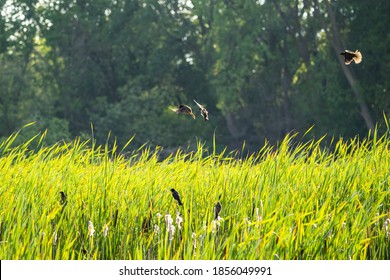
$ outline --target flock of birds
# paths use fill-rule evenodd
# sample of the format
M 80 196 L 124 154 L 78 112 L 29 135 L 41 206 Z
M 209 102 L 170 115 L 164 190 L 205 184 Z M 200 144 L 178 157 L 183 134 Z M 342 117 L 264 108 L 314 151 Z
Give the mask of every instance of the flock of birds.
M 355 52 L 347 50 L 344 50 L 346 51 L 340 53 L 340 55 L 344 56 L 344 61 L 345 65 L 349 65 L 354 60 L 355 64 L 359 64 L 362 60 L 362 55 L 360 51 L 356 50 Z M 191 107 L 185 104 L 181 104 L 176 108 L 175 108 L 170 109 L 178 114 L 190 115 L 193 119 L 197 119 L 193 112 Z M 208 112 L 204 106 L 200 104 L 195 100 L 193 100 L 196 105 L 197 105 L 200 112 L 205 121 L 209 121 L 209 116 Z
M 176 112 L 178 114 L 190 115 L 193 119 L 196 119 L 195 115 L 194 115 L 191 107 L 187 105 L 183 104 L 182 104 L 177 108 L 172 108 L 172 111 Z M 194 100 L 193 100 L 196 105 L 197 105 L 200 112 L 205 121 L 208 121 L 209 119 L 208 111 L 207 111 L 205 107 Z
M 220 212 L 221 212 L 222 208 L 222 204 L 218 201 L 214 207 L 214 220 L 217 220 Z M 183 206 L 183 204 L 180 197 L 179 193 L 173 188 L 171 188 L 171 192 L 173 197 L 178 203 L 179 206 Z
M 361 52 L 357 50 L 355 52 L 348 50 L 344 50 L 346 51 L 339 53 L 344 57 L 344 61 L 345 65 L 349 65 L 353 60 L 355 64 L 359 64 L 362 60 L 362 56 Z M 197 119 L 196 118 L 190 106 L 184 104 L 180 104 L 177 108 L 171 109 L 178 114 L 190 115 L 193 119 Z M 209 121 L 208 112 L 204 106 L 200 104 L 195 100 L 193 99 L 194 103 L 197 105 L 200 112 L 205 121 Z M 179 193 L 175 189 L 171 188 L 171 192 L 173 197 L 177 202 L 179 206 L 183 206 Z M 217 220 L 220 212 L 222 209 L 222 205 L 219 201 L 214 207 L 214 219 Z
M 353 60 L 355 64 L 359 64 L 362 60 L 362 55 L 360 51 L 356 50 L 355 52 L 347 50 L 339 54 L 344 56 L 344 61 L 345 65 L 349 65 Z M 182 103 L 178 108 L 171 109 L 178 114 L 190 115 L 194 119 L 196 119 L 191 107 Z M 196 105 L 197 105 L 200 112 L 205 121 L 209 121 L 209 114 L 205 107 L 197 102 L 198 101 L 193 100 Z M 218 201 L 214 207 L 214 220 L 217 220 L 222 209 L 222 204 Z M 179 194 L 173 187 L 170 190 L 173 197 L 177 202 L 179 206 L 183 206 L 183 204 Z M 61 204 L 65 206 L 67 203 L 67 197 L 66 192 L 60 191 L 61 200 Z

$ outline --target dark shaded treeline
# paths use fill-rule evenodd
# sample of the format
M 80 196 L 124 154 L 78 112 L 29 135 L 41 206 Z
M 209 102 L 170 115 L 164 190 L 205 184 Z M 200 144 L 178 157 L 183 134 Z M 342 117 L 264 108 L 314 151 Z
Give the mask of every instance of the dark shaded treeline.
M 47 144 L 76 137 L 90 138 L 91 132 L 98 143 L 105 143 L 110 132 L 110 142 L 115 138 L 119 146 L 123 145 L 135 134 L 133 144 L 140 145 L 147 142 L 154 146 L 162 146 L 168 151 L 193 145 L 199 140 L 212 144 L 214 133 L 220 147 L 241 148 L 244 141 L 248 150 L 256 150 L 264 144 L 265 138 L 274 144 L 291 131 L 303 132 L 315 125 L 307 137 L 326 135 L 347 138 L 365 134 L 377 124 L 383 127 L 383 114 L 389 115 L 390 107 L 389 85 L 390 81 L 390 38 L 388 34 L 390 2 L 383 0 L 375 1 L 375 6 L 369 1 L 312 1 L 262 0 L 188 1 L 158 0 L 130 1 L 118 0 L 28 1 L 11 0 L 0 2 L 0 136 L 6 137 L 27 123 L 35 121 L 35 125 L 22 131 L 20 141 L 48 128 Z M 360 64 L 345 65 L 340 52 L 346 49 L 362 51 L 363 59 Z M 197 118 L 176 114 L 170 109 L 183 103 L 191 106 Z M 209 121 L 204 122 L 192 99 L 204 105 L 209 113 Z

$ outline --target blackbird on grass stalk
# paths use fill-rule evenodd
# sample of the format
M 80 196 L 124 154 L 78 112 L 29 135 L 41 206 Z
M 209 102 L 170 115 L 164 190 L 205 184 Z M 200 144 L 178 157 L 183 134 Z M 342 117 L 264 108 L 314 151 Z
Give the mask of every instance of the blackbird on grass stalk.
M 60 191 L 61 201 L 60 201 L 62 205 L 66 204 L 67 202 L 67 196 L 65 192 L 64 191 Z
M 171 192 L 173 197 L 178 203 L 181 207 L 183 205 L 181 200 L 180 197 L 179 193 L 173 188 L 171 188 Z
M 222 209 L 222 204 L 220 202 L 216 202 L 218 203 L 214 206 L 214 220 L 217 220 L 219 216 L 219 214 Z

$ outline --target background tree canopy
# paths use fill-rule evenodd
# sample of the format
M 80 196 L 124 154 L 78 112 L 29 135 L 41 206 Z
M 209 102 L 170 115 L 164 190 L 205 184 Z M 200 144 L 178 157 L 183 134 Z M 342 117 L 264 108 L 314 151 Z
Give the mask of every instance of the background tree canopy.
M 191 0 L 1 0 L 0 5 L 0 136 L 6 137 L 26 124 L 35 121 L 35 125 L 28 128 L 21 137 L 28 137 L 48 128 L 47 143 L 79 137 L 90 137 L 92 123 L 94 136 L 98 143 L 105 143 L 109 134 L 122 146 L 135 134 L 134 143 L 138 145 L 146 143 L 161 146 L 168 150 L 191 145 L 198 139 L 210 143 L 215 135 L 219 145 L 233 149 L 241 147 L 244 140 L 248 149 L 256 150 L 267 140 L 274 143 L 292 131 L 304 132 L 313 125 L 312 134 L 346 138 L 365 133 L 376 125 L 384 122 L 383 114 L 390 115 L 389 79 L 390 75 L 390 35 L 388 28 L 390 21 L 390 1 L 340 0 L 245 0 Z M 339 52 L 345 49 L 360 50 L 363 55 L 362 64 L 345 66 Z M 176 114 L 169 109 L 181 103 L 189 104 L 196 112 L 197 120 Z M 210 114 L 210 121 L 204 123 L 192 99 L 205 105 Z

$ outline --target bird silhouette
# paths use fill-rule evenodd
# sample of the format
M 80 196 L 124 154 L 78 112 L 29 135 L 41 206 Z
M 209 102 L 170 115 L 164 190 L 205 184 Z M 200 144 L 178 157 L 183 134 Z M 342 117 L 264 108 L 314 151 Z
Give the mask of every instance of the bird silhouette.
M 192 111 L 191 107 L 190 107 L 187 105 L 182 104 L 177 108 L 171 110 L 175 112 L 178 114 L 184 114 L 189 115 L 194 119 L 196 118 Z
M 218 203 L 214 206 L 214 220 L 217 220 L 220 212 L 222 209 L 222 204 L 220 202 L 216 202 Z
M 354 64 L 359 64 L 362 60 L 362 55 L 360 51 L 356 50 L 355 52 L 347 50 L 344 51 L 339 54 L 344 56 L 344 62 L 347 66 L 348 65 L 353 61 L 356 63 Z
M 181 200 L 180 197 L 179 193 L 173 188 L 170 189 L 172 190 L 170 190 L 174 199 L 177 201 L 180 206 L 183 205 Z
M 60 191 L 61 201 L 60 201 L 62 205 L 66 204 L 67 202 L 67 196 L 65 192 L 64 191 Z
M 201 114 L 205 121 L 208 121 L 209 119 L 208 115 L 208 111 L 206 110 L 204 106 L 200 105 L 198 102 L 193 99 L 193 100 L 199 108 L 199 110 L 201 113 Z

